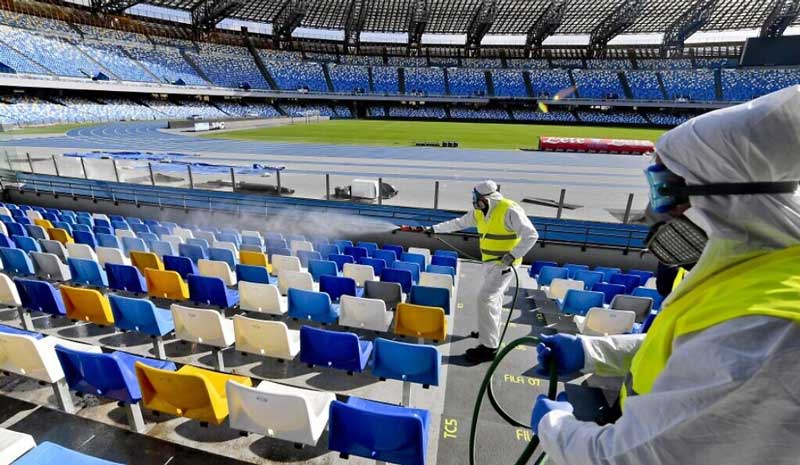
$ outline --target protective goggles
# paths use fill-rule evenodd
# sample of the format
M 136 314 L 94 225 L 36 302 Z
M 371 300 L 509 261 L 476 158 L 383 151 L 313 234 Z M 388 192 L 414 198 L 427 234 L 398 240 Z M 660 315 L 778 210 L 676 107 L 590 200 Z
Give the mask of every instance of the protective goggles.
M 668 212 L 678 205 L 689 202 L 689 197 L 696 196 L 721 196 L 767 194 L 787 194 L 794 193 L 800 185 L 800 181 L 729 183 L 721 183 L 687 186 L 684 179 L 669 171 L 664 165 L 656 164 L 650 166 L 644 171 L 650 188 L 650 201 L 651 209 L 657 213 L 664 213 Z

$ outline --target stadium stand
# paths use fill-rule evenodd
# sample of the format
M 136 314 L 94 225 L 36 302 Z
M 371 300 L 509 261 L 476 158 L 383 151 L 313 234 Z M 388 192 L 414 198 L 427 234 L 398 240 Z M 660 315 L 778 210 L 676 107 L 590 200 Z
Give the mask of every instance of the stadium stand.
M 487 95 L 486 80 L 484 71 L 480 69 L 462 68 L 449 68 L 448 71 L 449 95 L 482 96 Z
M 280 89 L 294 91 L 301 90 L 305 90 L 313 92 L 328 92 L 328 87 L 321 64 L 312 62 L 277 61 L 268 59 L 266 55 L 263 51 L 259 51 L 270 74 Z
M 613 112 L 593 111 L 578 111 L 577 113 L 579 121 L 591 123 L 602 123 L 636 125 L 646 125 L 648 122 L 643 116 L 638 113 L 630 111 L 620 111 L 618 110 Z
M 716 99 L 714 79 L 714 72 L 710 70 L 665 70 L 660 72 L 663 79 L 665 90 L 668 98 L 674 100 L 711 101 Z
M 577 90 L 581 98 L 610 99 L 616 99 L 625 98 L 625 94 L 617 72 L 618 71 L 598 70 L 574 70 L 573 75 L 577 86 Z
M 450 108 L 450 116 L 455 119 L 484 120 L 509 120 L 510 116 L 506 110 L 497 108 L 481 108 L 459 107 Z
M 398 68 L 391 66 L 378 66 L 376 67 L 372 67 L 373 85 L 373 91 L 376 93 L 390 95 L 400 93 L 398 74 Z
M 221 49 L 207 50 L 197 53 L 189 52 L 188 54 L 198 65 L 211 80 L 214 84 L 224 87 L 240 88 L 245 87 L 256 89 L 270 89 L 269 85 L 261 74 L 248 50 L 243 47 L 228 46 Z M 209 49 L 208 44 L 204 48 Z
M 431 67 L 404 67 L 405 75 L 405 90 L 407 94 L 436 95 L 445 95 L 445 86 L 444 73 L 441 68 Z
M 512 70 L 502 70 L 496 69 L 492 71 L 492 77 L 494 88 L 494 92 L 496 96 L 513 97 L 528 97 L 528 92 L 526 87 L 523 72 Z
M 530 109 L 512 109 L 512 115 L 515 120 L 522 121 L 560 122 L 573 122 L 577 121 L 574 115 L 570 111 L 556 110 L 551 110 L 547 112 L 543 112 Z
M 721 78 L 723 99 L 730 101 L 747 101 L 778 90 L 800 83 L 800 70 L 794 68 L 788 69 L 776 68 L 778 69 L 721 69 Z
M 427 106 L 389 106 L 389 116 L 392 117 L 415 119 L 436 119 L 441 120 L 446 119 L 447 115 L 443 107 L 433 106 L 425 105 Z
M 567 90 L 574 86 L 567 70 L 530 70 L 529 73 L 534 95 L 538 97 L 555 97 L 559 92 Z
M 656 72 L 650 71 L 627 70 L 625 75 L 631 90 L 634 99 L 657 100 L 663 100 L 665 97 L 661 89 Z
M 335 92 L 354 93 L 370 93 L 369 76 L 369 67 L 358 65 L 343 65 L 329 64 L 328 69 Z

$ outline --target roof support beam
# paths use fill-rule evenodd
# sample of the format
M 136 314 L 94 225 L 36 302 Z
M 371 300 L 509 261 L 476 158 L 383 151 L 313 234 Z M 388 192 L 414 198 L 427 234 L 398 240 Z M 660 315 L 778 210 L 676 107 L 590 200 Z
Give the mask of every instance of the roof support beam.
M 605 17 L 591 33 L 590 38 L 590 56 L 595 57 L 602 55 L 609 41 L 631 26 L 641 14 L 644 9 L 645 4 L 645 0 L 624 0 L 621 4 Z
M 482 39 L 491 28 L 497 16 L 498 10 L 496 0 L 483 0 L 479 6 L 474 11 L 467 29 L 467 36 L 465 46 L 466 51 L 468 55 L 475 55 L 479 50 Z
M 243 5 L 241 1 L 237 0 L 204 0 L 200 2 L 191 10 L 192 24 L 195 33 L 202 33 L 212 31 L 220 21 L 231 15 L 236 13 Z
M 542 44 L 546 38 L 552 35 L 560 27 L 564 20 L 566 11 L 568 4 L 568 0 L 551 0 L 546 9 L 538 17 L 527 31 L 526 44 L 526 55 L 530 56 L 533 54 L 540 55 Z
M 351 0 L 349 5 L 345 23 L 344 47 L 345 53 L 358 53 L 360 42 L 360 34 L 363 29 L 369 4 L 371 0 Z
M 685 40 L 693 34 L 701 29 L 709 20 L 718 0 L 695 0 L 686 11 L 668 26 L 665 32 L 660 51 L 661 56 L 665 58 L 669 56 L 678 55 L 682 54 L 684 46 Z
M 784 32 L 797 18 L 800 13 L 800 0 L 775 0 L 773 7 L 761 29 L 760 37 L 778 37 L 782 36 Z
M 408 42 L 408 51 L 409 55 L 416 55 L 419 51 L 421 43 L 421 38 L 428 23 L 430 11 L 429 9 L 428 0 L 412 0 L 409 13 Z
M 98 14 L 122 14 L 125 10 L 141 2 L 143 0 L 91 0 L 91 4 L 90 6 L 93 13 Z
M 286 0 L 276 15 L 273 19 L 273 37 L 276 47 L 291 41 L 292 32 L 299 26 L 305 18 L 308 10 L 308 0 Z

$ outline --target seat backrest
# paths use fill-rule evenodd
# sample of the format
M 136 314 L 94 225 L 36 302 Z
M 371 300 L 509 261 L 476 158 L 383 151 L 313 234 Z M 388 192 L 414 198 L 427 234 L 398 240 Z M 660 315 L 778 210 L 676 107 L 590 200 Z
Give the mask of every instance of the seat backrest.
M 78 259 L 69 256 L 68 261 L 71 277 L 71 281 L 73 282 L 100 287 L 108 287 L 108 280 L 105 271 L 101 269 L 99 263 L 91 260 Z
M 99 262 L 99 257 L 95 252 L 90 246 L 85 244 L 71 243 L 66 246 L 69 257 L 90 260 Z M 117 249 L 110 249 L 104 248 L 104 250 L 119 250 Z
M 138 332 L 154 336 L 162 336 L 175 329 L 170 316 L 169 320 L 162 315 L 156 315 L 157 310 L 154 304 L 150 300 L 127 297 L 111 294 L 109 300 L 115 321 L 115 326 L 120 329 Z
M 365 282 L 376 279 L 374 268 L 368 265 L 352 264 L 348 263 L 344 265 L 343 274 L 346 277 L 354 279 L 358 287 L 363 287 Z
M 393 379 L 431 386 L 439 386 L 441 366 L 441 355 L 435 346 L 401 342 L 377 337 L 374 342 L 372 375 L 385 379 Z
M 349 255 L 344 255 L 330 254 L 327 259 L 336 263 L 338 271 L 343 271 L 344 264 L 349 263 L 355 263 L 355 258 Z
M 239 264 L 236 268 L 237 281 L 241 284 L 243 282 L 248 282 L 270 284 L 271 282 L 267 267 L 261 266 L 256 266 Z
M 179 252 L 180 256 L 186 257 L 191 259 L 195 264 L 198 260 L 207 258 L 207 253 L 200 245 L 184 243 L 179 245 Z
M 372 253 L 372 258 L 384 260 L 386 267 L 391 267 L 396 260 L 398 259 L 397 255 L 394 251 L 390 250 L 377 250 Z
M 6 222 L 5 226 L 9 235 L 13 237 L 13 236 L 17 235 L 28 236 L 27 232 L 23 224 L 18 223 L 14 222 Z
M 40 252 L 41 249 L 37 240 L 31 237 L 27 236 L 14 236 L 13 239 L 17 247 L 18 248 L 26 252 Z
M 348 255 L 352 257 L 357 261 L 360 258 L 369 256 L 368 250 L 364 248 L 358 247 L 345 247 L 343 251 L 343 255 Z
M 68 255 L 67 249 L 60 242 L 48 239 L 40 240 L 40 242 L 43 252 L 50 253 L 55 255 L 64 263 L 66 263 L 66 259 Z
M 283 249 L 290 250 L 289 245 L 287 241 L 281 238 L 267 237 L 266 240 L 266 247 L 272 249 Z M 289 253 L 291 254 L 291 250 Z
M 194 239 L 199 240 L 205 241 L 206 248 L 216 240 L 214 233 L 210 231 L 198 230 L 194 232 Z M 187 243 L 195 243 L 193 242 L 189 242 L 187 239 Z
M 238 303 L 238 293 L 235 291 L 228 291 L 224 282 L 221 278 L 208 276 L 196 275 L 188 275 L 188 286 L 190 299 L 194 302 L 202 304 L 211 305 L 227 308 Z
M 443 308 L 438 307 L 430 307 L 405 303 L 399 303 L 395 315 L 395 324 L 394 331 L 396 334 L 440 341 L 445 341 L 447 332 L 447 322 Z
M 418 263 L 411 262 L 407 262 L 398 260 L 393 264 L 392 268 L 399 270 L 406 270 L 410 272 L 412 276 L 412 280 L 414 283 L 418 282 L 421 270 Z
M 125 264 L 129 264 L 129 260 L 121 249 L 101 246 L 96 247 L 97 260 L 101 265 L 105 265 L 107 263 Z
M 17 307 L 22 305 L 21 299 L 17 287 L 11 278 L 4 274 L 0 273 L 0 304 L 8 306 Z
M 142 272 L 147 268 L 154 268 L 160 270 L 164 269 L 163 263 L 161 261 L 155 253 L 149 252 L 131 251 L 130 256 L 133 267 L 134 266 Z
M 37 225 L 34 224 L 30 225 L 24 225 L 24 227 L 27 232 L 29 236 L 38 239 L 47 239 L 48 235 L 44 227 Z M 7 233 L 7 229 L 4 224 L 1 229 Z
M 169 270 L 158 270 L 151 268 L 145 269 L 145 276 L 148 292 L 150 296 L 176 300 L 185 300 L 189 298 L 188 287 L 181 277 L 177 272 Z
M 280 255 L 273 255 L 271 260 L 272 266 L 272 271 L 273 275 L 278 275 L 282 271 L 300 271 L 301 269 L 300 261 L 297 257 Z
M 421 272 L 419 284 L 422 286 L 435 287 L 446 289 L 450 292 L 452 292 L 454 285 L 453 277 L 447 274 L 434 273 L 430 272 Z
M 266 267 L 268 266 L 268 262 L 267 257 L 263 252 L 252 251 L 246 250 L 239 250 L 239 262 L 244 265 Z
M 237 243 L 227 241 L 217 240 L 219 241 L 214 241 L 209 249 L 209 255 L 211 250 L 211 249 L 215 249 L 228 251 L 233 260 L 238 256 L 239 247 Z
M 104 326 L 110 326 L 114 324 L 114 320 L 108 299 L 105 295 L 94 289 L 80 288 L 70 286 L 62 285 L 60 289 L 65 306 L 67 318 L 75 320 L 87 321 Z
M 411 271 L 401 269 L 385 268 L 381 274 L 381 281 L 388 282 L 395 282 L 401 285 L 403 292 L 408 293 L 410 290 L 413 283 L 413 276 Z
M 281 293 L 282 294 L 287 295 L 288 289 L 293 288 L 305 290 L 314 290 L 313 279 L 310 273 L 301 271 L 287 271 L 285 270 L 278 273 L 278 287 Z
M 208 421 L 214 424 L 221 423 L 227 415 L 227 404 L 213 387 L 211 383 L 213 372 L 190 366 L 184 366 L 178 371 L 158 369 L 141 363 L 136 363 L 135 368 L 141 391 L 144 407 L 170 414 L 194 419 L 200 421 Z
M 290 331 L 284 322 L 250 318 L 237 314 L 233 319 L 236 347 L 237 351 L 259 354 L 284 359 L 293 359 L 299 348 L 297 339 L 290 341 Z M 293 338 L 298 337 L 295 332 Z
M 373 268 L 373 272 L 375 276 L 380 276 L 383 269 L 387 266 L 385 260 L 376 258 L 368 257 L 361 257 L 357 262 L 361 265 L 369 266 Z
M 178 339 L 205 344 L 217 347 L 226 347 L 230 345 L 234 342 L 232 331 L 225 327 L 225 321 L 219 311 L 210 309 L 204 309 L 192 308 L 176 304 L 172 304 L 170 308 L 175 326 L 175 335 Z
M 589 269 L 590 268 L 586 265 L 572 264 L 565 264 L 563 267 L 569 270 L 569 278 L 574 279 L 575 275 L 578 271 L 588 271 Z
M 427 260 L 425 255 L 418 254 L 409 252 L 404 252 L 401 257 L 402 262 L 406 262 L 415 263 L 418 265 L 420 270 L 425 270 L 427 265 Z
M 304 240 L 292 240 L 290 243 L 290 249 L 293 255 L 297 255 L 297 252 L 302 251 L 313 251 L 314 249 L 312 243 Z
M 27 254 L 22 250 L 15 248 L 0 247 L 0 258 L 2 258 L 3 269 L 17 274 L 28 275 L 34 275 L 35 271 L 33 264 Z
M 308 269 L 311 274 L 314 281 L 319 282 L 320 278 L 324 275 L 331 275 L 336 276 L 338 273 L 338 267 L 336 263 L 332 261 L 316 260 L 309 260 Z
M 238 287 L 240 295 L 240 310 L 262 312 L 272 314 L 284 314 L 286 309 L 282 309 L 280 292 L 277 286 L 270 284 L 241 281 Z
M 308 264 L 310 260 L 322 260 L 322 256 L 319 252 L 315 251 L 303 250 L 297 250 L 296 255 L 300 261 L 302 267 L 308 268 Z
M 221 248 L 213 247 L 208 250 L 209 260 L 221 262 L 225 262 L 231 270 L 235 269 L 237 263 L 236 256 L 237 254 L 230 250 L 226 248 Z
M 344 326 L 353 327 L 376 331 L 387 331 L 391 320 L 391 315 L 387 311 L 385 302 L 383 300 L 357 297 L 348 295 L 342 295 L 340 303 L 340 318 L 339 325 Z
M 323 260 L 328 260 L 328 257 L 332 254 L 338 255 L 341 254 L 341 249 L 337 245 L 331 244 L 328 244 L 320 246 L 319 251 L 321 255 Z
M 569 270 L 562 267 L 557 267 L 545 266 L 540 269 L 537 280 L 540 286 L 549 286 L 553 279 L 569 279 Z
M 147 286 L 144 278 L 140 271 L 136 267 L 129 265 L 121 265 L 110 263 L 105 264 L 105 269 L 108 279 L 110 289 L 139 293 L 147 293 Z
M 184 242 L 188 239 L 194 238 L 194 234 L 193 234 L 192 230 L 181 227 L 177 227 L 173 229 L 172 234 L 183 239 Z
M 426 248 L 412 247 L 408 247 L 408 253 L 413 254 L 422 255 L 426 261 L 424 265 L 420 265 L 423 270 L 430 263 L 432 256 L 431 251 Z M 412 260 L 405 260 L 408 261 L 414 261 Z
M 651 298 L 653 302 L 653 309 L 660 310 L 664 297 L 655 289 L 640 286 L 634 289 L 631 295 L 639 297 L 644 297 Z
M 620 274 L 616 274 L 611 277 L 609 284 L 617 284 L 625 286 L 626 290 L 626 293 L 631 293 L 634 289 L 640 285 L 640 276 L 636 275 Z
M 51 383 L 62 380 L 65 376 L 53 348 L 59 339 L 52 336 L 42 338 L 34 335 L 14 334 L 7 332 L 0 332 L 0 370 L 18 374 L 41 381 Z
M 221 232 L 216 235 L 218 240 L 214 243 L 216 247 L 216 244 L 225 243 L 225 245 L 220 246 L 223 248 L 228 248 L 228 244 L 232 245 L 236 247 L 241 243 L 241 238 L 238 233 L 228 231 L 224 232 Z
M 604 295 L 604 303 L 609 304 L 617 294 L 624 294 L 626 290 L 624 285 L 617 284 L 601 283 L 597 283 L 592 287 L 592 291 L 602 292 Z
M 602 282 L 604 277 L 602 273 L 597 271 L 581 270 L 577 270 L 572 278 L 577 281 L 582 281 L 584 284 L 584 289 L 589 290 L 593 287 L 595 283 Z
M 613 299 L 609 307 L 610 309 L 617 310 L 631 311 L 635 313 L 637 321 L 643 321 L 650 312 L 653 305 L 653 300 L 648 297 L 643 297 L 620 294 L 618 294 Z
M 108 234 L 98 233 L 95 235 L 98 245 L 104 247 L 116 248 L 122 250 L 122 245 L 120 241 L 116 236 Z
M 591 307 L 602 307 L 605 296 L 602 292 L 577 290 L 578 289 L 569 289 L 565 294 L 562 306 L 562 311 L 565 313 L 584 316 Z
M 594 307 L 589 310 L 584 321 L 582 330 L 582 334 L 598 336 L 613 335 L 628 333 L 632 330 L 636 315 L 634 311 L 626 311 L 607 309 L 600 307 Z
M 190 258 L 181 256 L 164 256 L 163 261 L 164 269 L 177 272 L 184 280 L 191 274 L 199 274 L 195 263 Z
M 443 309 L 446 314 L 450 314 L 450 294 L 449 290 L 437 287 L 429 287 L 416 285 L 411 288 L 408 300 L 409 303 L 431 307 L 439 307 Z
M 218 261 L 201 259 L 198 263 L 198 270 L 200 275 L 220 278 L 224 282 L 226 286 L 232 286 L 236 285 L 236 277 L 228 263 L 222 261 Z
M 0 234 L 0 247 L 16 248 L 16 245 L 11 237 L 5 235 Z
M 137 224 L 132 224 L 130 225 L 131 229 L 132 230 L 137 233 L 151 233 L 151 229 L 148 225 L 141 223 L 135 223 Z
M 176 252 L 177 253 L 179 249 L 179 245 L 183 243 L 184 243 L 184 239 L 179 236 L 175 235 L 161 235 L 161 240 L 168 242 L 172 245 Z
M 654 273 L 650 271 L 643 270 L 631 269 L 626 272 L 626 274 L 631 275 L 635 275 L 640 277 L 639 286 L 644 286 L 651 277 L 653 277 Z
M 31 256 L 35 263 L 39 273 L 38 274 L 48 279 L 59 281 L 68 281 L 71 277 L 69 269 L 60 259 L 57 255 L 49 253 L 31 252 Z
M 559 278 L 555 278 L 551 281 L 547 294 L 548 298 L 553 299 L 560 300 L 564 298 L 567 291 L 571 289 L 585 290 L 585 284 L 581 281 Z
M 332 308 L 330 297 L 327 293 L 291 288 L 287 291 L 288 299 L 288 313 L 291 318 L 306 319 L 326 323 L 335 321 L 338 317 L 338 313 Z
M 433 265 L 446 266 L 451 267 L 454 269 L 458 269 L 458 260 L 455 258 L 447 256 L 438 256 L 434 255 L 431 260 L 431 264 Z
M 320 276 L 320 291 L 328 294 L 333 302 L 338 302 L 340 297 L 343 295 L 356 295 L 356 282 L 353 278 L 327 275 Z
M 153 240 L 149 245 L 152 252 L 156 254 L 157 256 L 162 257 L 166 255 L 170 255 L 173 256 L 177 254 L 177 250 L 170 242 L 162 240 Z
M 358 372 L 362 371 L 364 367 L 361 363 L 361 348 L 357 334 L 338 331 L 333 331 L 306 326 L 302 326 L 300 330 L 300 358 L 303 363 L 314 365 L 318 365 Z
M 54 315 L 65 315 L 66 312 L 63 300 L 59 291 L 48 282 L 30 279 L 16 278 L 14 280 L 19 294 L 22 307 L 29 310 L 47 313 Z
M 431 264 L 426 267 L 426 272 L 432 273 L 445 274 L 451 276 L 455 281 L 456 271 L 454 267 L 438 265 Z
M 402 302 L 402 285 L 396 282 L 374 281 L 365 281 L 364 298 L 378 299 L 384 301 L 388 310 L 394 311 L 399 303 Z
M 332 244 L 337 246 L 340 250 L 344 250 L 345 247 L 351 247 L 354 245 L 352 241 L 348 240 L 335 240 L 331 242 L 333 243 Z
M 361 248 L 363 248 L 367 250 L 369 254 L 370 257 L 372 253 L 373 252 L 379 249 L 377 243 L 371 242 L 358 242 L 356 245 Z
M 83 244 L 90 246 L 91 248 L 95 248 L 98 244 L 93 233 L 92 232 L 76 230 L 74 233 L 74 240 L 76 243 Z

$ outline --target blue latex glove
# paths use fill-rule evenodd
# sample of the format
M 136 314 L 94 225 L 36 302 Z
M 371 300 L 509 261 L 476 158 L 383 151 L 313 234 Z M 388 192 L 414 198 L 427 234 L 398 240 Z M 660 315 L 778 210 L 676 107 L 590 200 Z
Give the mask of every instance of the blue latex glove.
M 560 410 L 572 413 L 574 410 L 572 405 L 568 401 L 566 392 L 561 392 L 557 397 L 555 401 L 551 400 L 545 395 L 539 395 L 533 408 L 531 418 L 531 428 L 535 434 L 539 434 L 539 424 L 543 417 L 550 412 L 556 410 Z
M 553 335 L 540 335 L 540 343 L 537 347 L 537 352 L 538 364 L 535 371 L 539 374 L 545 376 L 549 376 L 550 371 L 549 366 L 551 360 L 555 360 L 557 367 L 557 371 L 558 375 L 568 375 L 576 372 L 583 368 L 585 364 L 585 353 L 579 337 L 573 335 L 563 334 L 559 334 Z

